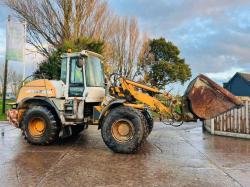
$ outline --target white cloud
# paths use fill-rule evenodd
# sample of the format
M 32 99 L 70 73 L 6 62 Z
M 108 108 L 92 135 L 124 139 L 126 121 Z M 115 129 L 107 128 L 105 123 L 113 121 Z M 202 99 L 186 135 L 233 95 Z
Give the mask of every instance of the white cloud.
M 152 33 L 151 37 L 157 37 L 162 36 L 169 40 L 174 42 L 181 50 L 181 55 L 192 68 L 193 78 L 201 73 L 207 75 L 211 78 L 219 83 L 227 81 L 237 72 L 247 71 L 250 72 L 250 18 L 250 0 L 240 0 L 236 1 L 224 0 L 164 0 L 154 1 L 154 3 L 150 0 L 110 0 L 110 3 L 117 13 L 122 15 L 138 17 L 139 22 L 142 30 Z
M 231 68 L 221 72 L 211 73 L 206 73 L 205 75 L 212 79 L 216 81 L 223 82 L 223 81 L 227 81 L 234 76 L 235 73 L 240 72 L 244 72 L 245 70 L 245 69 L 238 67 L 233 67 Z

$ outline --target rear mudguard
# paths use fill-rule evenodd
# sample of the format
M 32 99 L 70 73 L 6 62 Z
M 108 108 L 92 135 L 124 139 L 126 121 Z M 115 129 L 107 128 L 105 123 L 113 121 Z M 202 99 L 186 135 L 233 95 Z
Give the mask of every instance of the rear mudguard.
M 49 98 L 45 97 L 35 97 L 31 98 L 27 98 L 23 99 L 20 103 L 17 104 L 17 111 L 27 108 L 30 105 L 34 105 L 43 106 L 49 108 L 54 115 L 58 122 L 62 123 L 60 116 L 60 113 L 57 107 L 56 106 Z M 20 123 L 22 120 L 22 116 L 20 115 L 18 115 L 18 125 L 17 127 L 21 128 L 21 123 Z

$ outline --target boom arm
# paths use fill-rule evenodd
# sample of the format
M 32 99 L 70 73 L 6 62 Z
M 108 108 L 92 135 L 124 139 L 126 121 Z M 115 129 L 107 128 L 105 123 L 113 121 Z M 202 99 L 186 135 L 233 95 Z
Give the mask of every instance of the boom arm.
M 155 111 L 168 118 L 176 120 L 191 121 L 198 119 L 210 119 L 233 108 L 242 106 L 242 101 L 223 88 L 205 76 L 204 75 L 200 75 L 190 83 L 181 101 L 177 102 L 170 94 L 166 93 L 161 93 L 157 88 L 153 88 L 139 83 L 124 79 L 122 76 L 120 79 L 120 87 L 115 87 L 111 88 L 111 95 L 121 97 L 126 99 L 128 101 L 124 104 L 136 108 L 145 108 L 145 105 L 150 107 L 151 110 Z M 157 98 L 141 91 L 142 90 L 149 91 L 156 94 L 160 94 L 161 98 L 160 100 Z M 144 104 L 139 105 L 137 101 Z
M 116 88 L 112 89 L 113 93 L 112 95 L 115 95 L 114 92 L 118 95 L 121 96 L 126 96 L 126 94 L 128 94 L 132 96 L 135 100 L 140 102 L 150 107 L 150 109 L 163 115 L 167 117 L 172 117 L 174 112 L 171 106 L 167 106 L 160 101 L 156 98 L 140 91 L 135 88 L 140 88 L 140 89 L 152 92 L 156 94 L 161 94 L 164 98 L 165 99 L 171 102 L 173 97 L 169 94 L 165 93 L 161 93 L 157 88 L 153 88 L 136 82 L 124 79 L 125 78 L 120 78 L 121 87 L 114 87 Z M 141 105 L 135 104 L 126 103 L 125 105 L 133 106 L 133 107 L 137 108 L 141 107 Z

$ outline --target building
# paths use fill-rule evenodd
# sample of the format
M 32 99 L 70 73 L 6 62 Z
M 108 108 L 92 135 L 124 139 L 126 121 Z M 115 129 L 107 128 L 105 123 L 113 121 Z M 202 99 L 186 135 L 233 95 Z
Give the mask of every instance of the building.
M 237 72 L 227 83 L 223 83 L 223 87 L 232 93 L 237 96 L 250 96 L 250 74 L 246 73 L 241 73 Z

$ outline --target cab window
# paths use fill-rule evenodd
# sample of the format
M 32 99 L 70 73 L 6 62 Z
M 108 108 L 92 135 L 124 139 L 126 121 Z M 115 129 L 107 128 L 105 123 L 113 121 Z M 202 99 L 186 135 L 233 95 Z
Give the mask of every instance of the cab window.
M 104 87 L 104 72 L 102 64 L 100 59 L 96 57 L 92 56 L 90 56 L 87 61 L 86 66 L 86 85 L 89 87 Z
M 78 58 L 75 57 L 70 59 L 70 73 L 69 90 L 69 96 L 72 97 L 82 97 L 83 95 L 84 88 L 83 73 L 83 67 L 79 67 L 78 62 L 79 58 Z
M 66 85 L 67 71 L 67 58 L 62 58 L 61 61 L 61 75 L 60 80 L 62 80 Z

